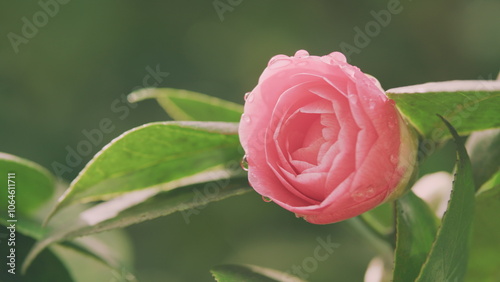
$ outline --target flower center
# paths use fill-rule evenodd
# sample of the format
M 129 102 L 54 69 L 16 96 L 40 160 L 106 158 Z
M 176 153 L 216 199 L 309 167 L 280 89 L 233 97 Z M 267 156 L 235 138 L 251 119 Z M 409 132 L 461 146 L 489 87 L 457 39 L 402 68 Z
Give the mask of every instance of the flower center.
M 331 144 L 336 141 L 340 127 L 336 117 L 332 109 L 332 113 L 307 113 L 299 111 L 293 114 L 286 122 L 284 129 L 288 133 L 286 137 L 286 147 L 284 151 L 289 152 L 289 159 L 290 163 L 294 169 L 296 174 L 300 174 L 305 170 L 319 165 L 325 152 Z

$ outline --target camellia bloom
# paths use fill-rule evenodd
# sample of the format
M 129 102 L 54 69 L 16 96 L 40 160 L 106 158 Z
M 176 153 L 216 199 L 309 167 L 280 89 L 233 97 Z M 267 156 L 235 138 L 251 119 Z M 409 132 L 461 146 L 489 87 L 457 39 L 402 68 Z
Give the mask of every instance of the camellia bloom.
M 358 68 L 347 63 L 344 55 L 337 52 L 324 56 L 310 56 L 305 50 L 300 50 L 292 57 L 278 55 L 272 58 L 260 78 L 257 86 L 245 96 L 245 105 L 239 128 L 240 140 L 245 151 L 250 185 L 267 200 L 271 200 L 279 205 L 312 223 L 323 224 L 336 222 L 359 215 L 390 199 L 394 199 L 402 193 L 414 170 L 417 141 L 411 130 L 401 117 L 393 101 L 387 97 L 376 79 L 361 72 Z

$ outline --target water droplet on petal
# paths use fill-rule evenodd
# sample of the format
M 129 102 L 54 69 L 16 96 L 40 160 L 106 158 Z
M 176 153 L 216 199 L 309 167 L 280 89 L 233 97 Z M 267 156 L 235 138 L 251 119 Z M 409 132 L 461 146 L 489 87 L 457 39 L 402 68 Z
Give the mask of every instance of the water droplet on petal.
M 251 119 L 249 115 L 243 114 L 242 113 L 242 117 L 241 119 L 243 122 L 250 123 Z
M 329 56 L 335 60 L 337 61 L 344 62 L 344 63 L 347 62 L 345 55 L 339 52 L 333 52 L 328 55 Z
M 374 196 L 375 194 L 375 189 L 372 187 L 370 187 L 366 189 L 365 194 L 365 198 L 370 198 Z
M 246 94 L 245 92 L 244 99 L 247 102 L 252 102 L 254 99 L 254 95 L 253 97 L 252 92 L 247 92 Z
M 289 57 L 285 55 L 281 54 L 279 55 L 277 55 L 271 58 L 268 64 L 268 66 L 270 66 L 280 60 L 287 59 L 289 59 Z
M 396 164 L 398 163 L 398 158 L 396 154 L 392 154 L 390 157 L 390 159 L 391 163 Z
M 322 62 L 329 64 L 334 64 L 335 60 L 330 56 L 322 56 L 321 59 Z
M 243 157 L 241 162 L 240 163 L 241 168 L 245 171 L 248 171 L 249 169 L 249 167 L 247 155 L 243 155 L 245 156 Z
M 393 128 L 395 127 L 396 123 L 393 121 L 389 121 L 388 126 L 388 127 L 392 129 Z
M 355 192 L 351 194 L 351 196 L 355 202 L 359 202 L 363 201 L 364 197 L 364 194 L 361 192 Z
M 375 110 L 376 102 L 374 100 L 370 100 L 369 104 L 369 108 L 373 110 L 374 108 Z
M 355 192 L 351 194 L 351 196 L 355 202 L 361 202 L 374 196 L 375 194 L 375 190 L 374 188 L 370 186 L 371 187 L 364 188 Z
M 348 97 L 349 101 L 353 104 L 357 104 L 358 100 L 358 99 L 357 95 L 353 94 L 349 94 Z
M 270 197 L 262 196 L 263 201 L 266 202 L 272 202 L 272 199 L 268 198 Z
M 305 66 L 309 64 L 308 61 L 304 60 L 303 60 L 299 62 L 295 65 L 300 66 Z
M 269 68 L 275 69 L 279 68 L 284 67 L 292 63 L 292 60 L 287 57 L 286 59 L 281 59 L 277 60 L 270 65 L 269 64 Z
M 305 50 L 299 50 L 295 53 L 294 57 L 302 58 L 310 56 L 309 55 L 309 53 Z
M 354 78 L 355 74 L 355 68 L 353 66 L 345 65 L 340 65 L 341 70 L 346 74 L 351 77 Z

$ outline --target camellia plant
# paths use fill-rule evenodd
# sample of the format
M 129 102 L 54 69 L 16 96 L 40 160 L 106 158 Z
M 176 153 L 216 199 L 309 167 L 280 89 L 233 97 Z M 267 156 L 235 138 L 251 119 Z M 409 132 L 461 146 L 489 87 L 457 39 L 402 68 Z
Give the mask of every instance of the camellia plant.
M 294 56 L 278 55 L 271 59 L 254 89 L 244 96 L 244 106 L 186 90 L 163 88 L 141 89 L 129 95 L 130 103 L 154 98 L 175 121 L 149 123 L 123 133 L 97 153 L 68 187 L 39 165 L 6 153 L 0 153 L 1 183 L 8 183 L 8 189 L 1 189 L 2 198 L 9 199 L 9 206 L 1 212 L 0 222 L 8 232 L 12 230 L 34 246 L 21 254 L 2 256 L 8 269 L 22 258 L 22 273 L 28 278 L 36 273 L 35 281 L 49 281 L 52 268 L 69 269 L 61 275 L 76 279 L 71 263 L 60 264 L 69 259 L 68 254 L 89 257 L 118 272 L 124 280 L 135 281 L 134 275 L 129 272 L 119 242 L 121 228 L 180 211 L 188 213 L 211 202 L 255 191 L 267 202 L 272 202 L 312 224 L 331 224 L 345 220 L 356 220 L 356 226 L 369 236 L 386 244 L 393 258 L 388 260 L 382 254 L 369 264 L 366 281 L 500 281 L 500 224 L 496 216 L 500 211 L 500 81 L 482 80 L 435 82 L 384 90 L 376 79 L 348 63 L 344 55 L 338 52 L 323 56 L 313 56 L 300 49 Z M 232 264 L 217 266 L 210 270 L 216 281 L 304 281 L 300 272 L 282 272 L 261 266 Z M 455 141 L 457 156 L 454 176 L 443 173 L 417 179 L 419 164 L 451 138 Z M 100 240 L 112 250 L 105 253 L 84 239 Z M 65 190 L 56 202 L 50 202 L 52 195 Z M 216 188 L 214 193 L 199 193 L 210 186 Z M 105 237 L 98 233 L 114 229 Z

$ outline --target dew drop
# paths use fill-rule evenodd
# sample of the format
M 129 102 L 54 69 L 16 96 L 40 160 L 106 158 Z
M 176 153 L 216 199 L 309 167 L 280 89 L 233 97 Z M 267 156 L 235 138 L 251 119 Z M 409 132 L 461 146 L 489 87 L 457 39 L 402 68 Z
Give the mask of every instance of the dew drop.
M 395 122 L 393 121 L 389 121 L 388 126 L 388 127 L 392 129 L 393 128 L 395 127 Z
M 242 113 L 242 117 L 241 119 L 243 122 L 250 123 L 251 119 L 249 115 L 243 114 Z
M 364 193 L 360 192 L 355 192 L 351 194 L 352 199 L 356 202 L 360 202 L 364 200 L 365 196 L 364 197 Z
M 254 95 L 253 97 L 252 92 L 247 92 L 246 94 L 245 92 L 244 99 L 247 102 L 252 102 L 254 99 Z
M 390 156 L 390 160 L 392 164 L 397 164 L 398 162 L 398 157 L 395 155 L 397 154 L 393 154 Z
M 308 65 L 308 61 L 304 60 L 303 60 L 299 62 L 295 65 L 300 66 L 304 66 Z
M 355 202 L 361 202 L 374 196 L 375 194 L 375 189 L 372 187 L 370 186 L 357 191 L 351 194 L 351 196 Z
M 294 57 L 302 58 L 310 56 L 309 55 L 309 53 L 305 50 L 299 50 L 295 53 Z
M 370 198 L 374 196 L 375 194 L 375 190 L 374 188 L 370 186 L 366 191 L 365 194 L 365 198 Z
M 288 58 L 284 59 L 281 59 L 277 60 L 270 65 L 269 64 L 269 68 L 275 69 L 284 67 L 292 63 L 292 61 Z
M 281 54 L 279 55 L 277 55 L 271 58 L 268 64 L 268 66 L 270 66 L 277 62 L 278 61 L 285 59 L 289 59 L 289 57 L 285 55 Z
M 347 62 L 345 55 L 339 52 L 333 52 L 328 55 L 328 56 L 332 58 L 337 61 L 344 62 L 344 63 Z
M 327 56 L 323 56 L 321 57 L 321 61 L 328 64 L 334 64 L 335 60 L 330 56 L 329 55 Z
M 352 104 L 357 104 L 358 100 L 358 99 L 357 95 L 353 94 L 349 94 L 348 97 L 348 98 Z
M 369 108 L 373 110 L 374 108 L 375 110 L 376 102 L 374 100 L 370 100 L 369 104 Z
M 245 156 L 243 157 L 241 162 L 240 163 L 241 168 L 245 171 L 248 171 L 249 169 L 249 167 L 247 155 L 243 155 Z
M 346 74 L 352 78 L 356 77 L 355 76 L 355 67 L 350 66 L 346 65 L 340 65 L 340 69 Z
M 266 202 L 272 202 L 272 199 L 268 198 L 270 197 L 262 196 L 263 201 Z

